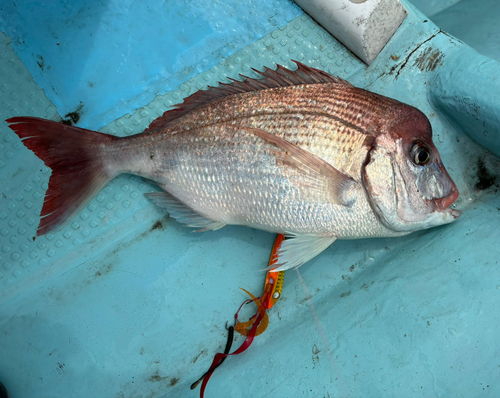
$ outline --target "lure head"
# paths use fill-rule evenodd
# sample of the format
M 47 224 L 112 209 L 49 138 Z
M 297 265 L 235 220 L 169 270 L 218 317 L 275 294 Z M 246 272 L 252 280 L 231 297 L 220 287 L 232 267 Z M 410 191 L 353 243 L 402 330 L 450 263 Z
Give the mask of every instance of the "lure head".
M 459 194 L 455 184 L 447 172 L 441 160 L 437 149 L 432 140 L 432 129 L 429 121 L 423 113 L 408 105 L 396 103 L 380 122 L 374 145 L 371 150 L 364 171 L 363 178 L 372 207 L 381 221 L 386 227 L 399 232 L 420 230 L 452 222 L 460 216 L 460 211 L 448 207 L 458 198 Z

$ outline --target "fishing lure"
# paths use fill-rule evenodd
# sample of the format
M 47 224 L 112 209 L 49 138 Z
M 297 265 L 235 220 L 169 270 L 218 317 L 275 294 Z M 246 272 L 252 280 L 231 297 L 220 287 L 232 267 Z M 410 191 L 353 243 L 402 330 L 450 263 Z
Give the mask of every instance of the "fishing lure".
M 252 343 L 254 338 L 265 331 L 269 322 L 267 311 L 280 299 L 282 290 L 284 275 L 284 271 L 273 272 L 272 267 L 278 260 L 277 253 L 284 239 L 283 235 L 279 234 L 275 240 L 270 258 L 262 295 L 260 297 L 256 297 L 245 289 L 241 289 L 250 296 L 250 299 L 245 300 L 236 313 L 234 330 L 247 337 L 242 345 L 233 353 L 229 353 L 233 338 L 233 328 L 229 327 L 228 339 L 224 353 L 217 353 L 214 357 L 213 361 L 207 372 L 197 381 L 191 385 L 191 389 L 196 388 L 201 381 L 200 398 L 204 398 L 204 392 L 207 384 L 212 374 L 224 361 L 227 357 L 240 354 L 246 350 Z M 246 322 L 239 322 L 238 317 L 238 313 L 244 305 L 253 302 L 257 307 L 257 312 Z
M 263 293 L 260 298 L 256 298 L 249 292 L 244 289 L 241 289 L 252 298 L 245 301 L 240 307 L 235 315 L 236 324 L 235 325 L 235 331 L 247 337 L 251 329 L 259 312 L 263 312 L 262 320 L 256 330 L 255 336 L 259 335 L 266 330 L 269 322 L 268 319 L 267 312 L 278 300 L 280 298 L 283 285 L 284 275 L 284 271 L 275 272 L 272 268 L 278 260 L 277 253 L 282 243 L 285 239 L 284 235 L 279 234 L 275 240 L 269 262 L 269 265 L 264 285 Z M 246 322 L 238 322 L 238 314 L 244 304 L 251 303 L 252 301 L 256 304 L 258 309 L 257 313 Z
M 224 362 L 227 357 L 223 357 L 218 364 L 213 367 L 212 367 L 199 378 L 196 382 L 191 385 L 192 390 L 196 388 L 199 384 L 209 373 L 213 373 L 214 370 L 220 366 Z M 228 337 L 226 345 L 224 352 L 224 354 L 228 354 L 231 348 L 233 340 L 234 334 L 234 327 L 230 326 L 229 329 L 226 324 L 226 328 L 228 331 Z

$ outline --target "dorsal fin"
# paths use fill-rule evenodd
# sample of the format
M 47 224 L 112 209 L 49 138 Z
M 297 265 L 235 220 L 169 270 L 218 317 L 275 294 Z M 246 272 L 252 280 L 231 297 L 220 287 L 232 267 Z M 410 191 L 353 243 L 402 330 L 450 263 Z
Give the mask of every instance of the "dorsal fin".
M 349 87 L 353 87 L 349 82 L 320 70 L 312 68 L 297 61 L 292 61 L 297 64 L 298 68 L 294 71 L 288 69 L 278 64 L 276 71 L 265 67 L 264 73 L 252 68 L 252 70 L 264 77 L 259 79 L 255 79 L 239 74 L 244 80 L 240 81 L 230 78 L 231 83 L 219 83 L 221 86 L 215 87 L 209 86 L 207 90 L 202 90 L 198 91 L 186 98 L 182 104 L 175 105 L 173 109 L 166 112 L 163 115 L 152 122 L 146 131 L 164 127 L 171 121 L 180 117 L 200 106 L 221 98 L 237 94 L 274 88 L 305 84 L 315 84 L 330 83 L 341 84 Z

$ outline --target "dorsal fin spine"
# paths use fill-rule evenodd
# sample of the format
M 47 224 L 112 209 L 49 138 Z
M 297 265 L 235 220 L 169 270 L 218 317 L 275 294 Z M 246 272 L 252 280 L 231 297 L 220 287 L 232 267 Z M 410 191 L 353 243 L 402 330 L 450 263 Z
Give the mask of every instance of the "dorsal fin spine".
M 341 78 L 335 77 L 325 72 L 312 68 L 297 61 L 292 61 L 297 64 L 297 68 L 294 72 L 278 64 L 276 71 L 264 66 L 263 72 L 253 68 L 251 69 L 264 78 L 258 79 L 252 78 L 239 74 L 244 80 L 240 81 L 233 78 L 227 78 L 232 82 L 228 83 L 219 83 L 219 87 L 213 87 L 209 86 L 207 90 L 202 90 L 198 91 L 186 98 L 182 104 L 175 105 L 173 109 L 166 112 L 163 115 L 152 122 L 146 131 L 162 128 L 172 121 L 186 114 L 200 106 L 225 97 L 242 93 L 262 90 L 280 87 L 287 87 L 295 85 L 308 84 L 319 84 L 332 83 L 352 87 L 352 85 Z

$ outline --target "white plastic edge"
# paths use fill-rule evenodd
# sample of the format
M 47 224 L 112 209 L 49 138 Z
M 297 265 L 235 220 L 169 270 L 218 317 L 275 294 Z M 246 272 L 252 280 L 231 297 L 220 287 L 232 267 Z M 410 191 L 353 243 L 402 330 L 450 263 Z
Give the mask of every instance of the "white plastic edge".
M 369 65 L 377 56 L 407 16 L 407 12 L 399 0 L 294 0 L 298 5 L 358 57 Z

